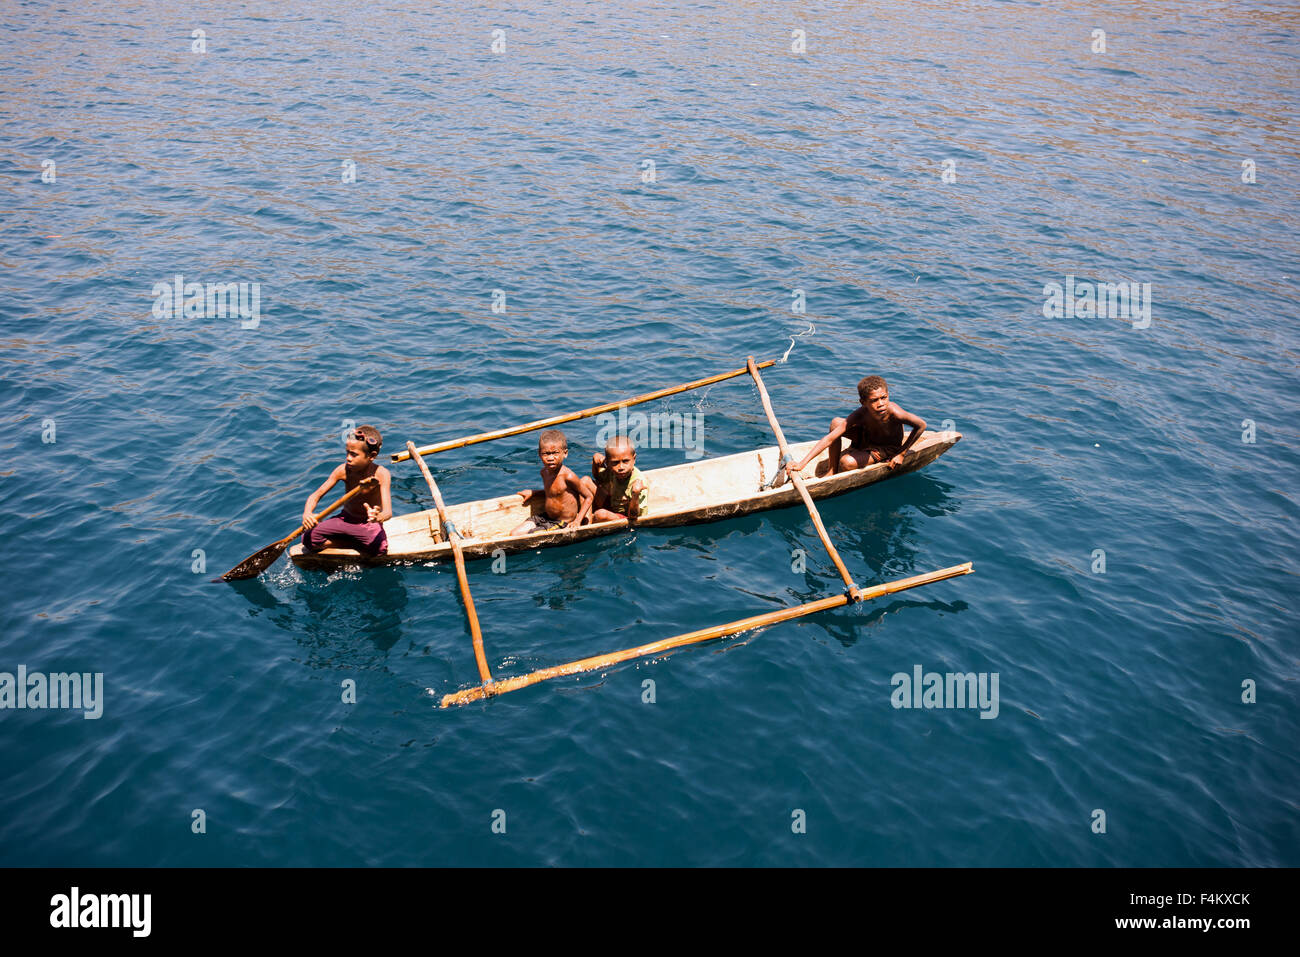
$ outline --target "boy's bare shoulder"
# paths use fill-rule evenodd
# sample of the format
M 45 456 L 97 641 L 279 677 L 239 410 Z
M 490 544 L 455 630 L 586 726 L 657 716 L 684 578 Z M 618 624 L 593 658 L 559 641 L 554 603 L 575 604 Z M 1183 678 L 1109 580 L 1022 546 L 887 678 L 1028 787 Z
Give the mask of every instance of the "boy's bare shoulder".
M 889 406 L 889 411 L 891 416 L 906 423 L 919 427 L 925 424 L 923 419 L 913 414 L 908 412 L 896 403 L 891 402 Z
M 381 483 L 390 483 L 391 479 L 391 472 L 384 466 L 381 465 L 376 467 L 374 475 Z

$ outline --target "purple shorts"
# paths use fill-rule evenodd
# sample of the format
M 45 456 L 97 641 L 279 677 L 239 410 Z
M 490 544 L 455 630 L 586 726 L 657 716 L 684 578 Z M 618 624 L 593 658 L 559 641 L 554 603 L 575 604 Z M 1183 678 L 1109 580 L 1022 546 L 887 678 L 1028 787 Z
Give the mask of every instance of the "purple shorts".
M 307 552 L 315 552 L 321 550 L 326 539 L 331 539 L 338 547 L 351 547 L 364 554 L 371 555 L 387 554 L 388 542 L 382 523 L 359 521 L 345 515 L 325 519 L 302 535 L 302 545 Z

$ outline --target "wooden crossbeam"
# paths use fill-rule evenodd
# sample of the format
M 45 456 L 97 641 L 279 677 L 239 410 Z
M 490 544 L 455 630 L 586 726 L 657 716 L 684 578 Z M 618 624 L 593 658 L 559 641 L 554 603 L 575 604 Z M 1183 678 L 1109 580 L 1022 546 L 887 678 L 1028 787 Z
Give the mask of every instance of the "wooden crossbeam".
M 481 630 L 469 586 L 463 553 L 459 538 L 449 526 L 445 508 L 439 489 L 423 459 L 412 443 L 408 441 L 407 448 L 420 468 L 433 496 L 444 536 L 451 544 L 460 589 L 471 631 L 475 656 L 481 680 L 486 684 L 490 684 L 492 680 L 486 659 Z
M 816 507 L 802 477 L 796 473 L 790 471 L 789 476 L 808 510 L 816 531 L 836 568 L 842 577 L 851 600 L 860 600 L 858 589 L 829 537 Z M 790 457 L 787 443 L 780 425 L 772 408 L 771 401 L 753 358 L 749 357 L 747 361 L 747 369 L 758 388 L 763 406 L 778 443 L 780 454 L 779 472 Z

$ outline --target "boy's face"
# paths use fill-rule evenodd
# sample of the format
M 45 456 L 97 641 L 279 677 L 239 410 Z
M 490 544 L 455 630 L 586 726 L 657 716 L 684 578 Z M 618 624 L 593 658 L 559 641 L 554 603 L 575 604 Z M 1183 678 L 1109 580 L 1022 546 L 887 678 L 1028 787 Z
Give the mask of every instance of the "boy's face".
M 374 460 L 375 454 L 365 441 L 351 437 L 346 444 L 346 465 L 350 468 L 365 468 Z
M 887 413 L 889 402 L 889 394 L 887 388 L 877 388 L 870 392 L 865 403 L 870 410 L 872 414 L 878 418 L 883 418 Z
M 565 446 L 557 442 L 539 443 L 539 457 L 546 468 L 554 469 L 563 463 L 568 451 Z
M 634 468 L 636 455 L 634 450 L 626 446 L 606 447 L 606 465 L 620 478 L 628 476 Z

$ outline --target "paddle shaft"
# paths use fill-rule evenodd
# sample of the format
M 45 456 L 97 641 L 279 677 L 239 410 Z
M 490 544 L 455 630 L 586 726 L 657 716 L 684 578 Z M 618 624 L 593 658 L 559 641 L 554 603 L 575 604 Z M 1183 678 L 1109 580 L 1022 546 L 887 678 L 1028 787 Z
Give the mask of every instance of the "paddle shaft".
M 803 479 L 798 473 L 790 472 L 790 478 L 801 496 L 809 512 L 817 532 L 833 563 L 841 575 L 852 598 L 858 601 L 858 590 L 852 578 L 829 538 L 817 509 Z M 788 446 L 779 423 L 775 415 L 765 386 L 752 357 L 747 359 L 747 369 L 757 386 L 765 411 L 778 443 L 782 462 L 789 458 Z
M 749 368 L 742 368 L 680 385 L 662 389 L 631 398 L 608 403 L 578 412 L 556 416 L 505 429 L 488 432 L 425 446 L 415 450 L 424 456 L 540 429 L 592 416 L 704 386 L 745 374 Z M 391 454 L 391 462 L 405 461 L 412 457 L 409 451 Z M 757 368 L 764 368 L 774 365 L 778 360 L 768 360 L 758 364 Z
M 708 628 L 624 650 L 539 670 L 525 675 L 501 679 L 489 684 L 445 695 L 441 701 L 441 708 L 463 704 L 516 690 L 553 678 L 596 670 L 634 659 L 652 656 L 687 645 L 715 639 L 800 617 L 848 604 L 851 599 L 846 593 Z M 971 573 L 974 565 L 968 563 L 859 590 L 860 600 L 866 600 Z
M 254 553 L 215 581 L 225 581 L 242 580 L 255 577 L 272 564 L 290 543 L 307 529 L 303 523 L 294 532 Z M 314 516 L 317 523 L 359 493 L 373 489 L 378 483 L 374 477 L 365 479 L 335 502 Z
M 357 486 L 347 492 L 331 505 L 313 516 L 317 524 L 331 513 L 342 506 L 359 493 L 371 490 L 378 485 L 378 480 L 372 477 L 361 481 Z M 303 533 L 306 529 L 306 525 L 300 525 L 297 530 L 275 544 L 287 544 Z
M 420 453 L 409 440 L 407 446 L 410 457 L 414 458 L 428 485 L 434 500 L 444 535 L 451 545 L 461 593 L 471 631 L 475 656 L 481 680 L 486 684 L 490 684 L 492 680 L 486 659 L 480 626 L 472 596 L 469 587 L 462 548 L 457 536 L 453 534 L 448 526 L 448 519 L 440 491 Z

